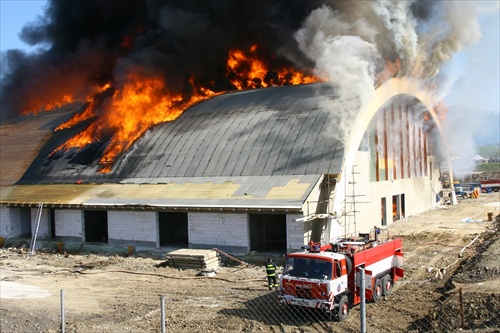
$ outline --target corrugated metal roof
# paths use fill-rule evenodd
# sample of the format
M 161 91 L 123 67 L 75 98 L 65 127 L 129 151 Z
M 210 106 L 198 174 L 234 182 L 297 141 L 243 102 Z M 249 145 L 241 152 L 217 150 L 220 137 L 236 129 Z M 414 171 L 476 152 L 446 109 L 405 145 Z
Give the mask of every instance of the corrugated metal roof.
M 154 127 L 129 150 L 116 161 L 112 172 L 105 174 L 98 173 L 97 159 L 88 165 L 71 163 L 76 151 L 70 151 L 56 158 L 48 159 L 49 154 L 78 129 L 71 129 L 53 136 L 41 150 L 39 154 L 19 183 L 25 184 L 72 183 L 79 181 L 86 183 L 117 183 L 127 179 L 140 179 L 144 182 L 159 183 L 162 178 L 193 177 L 239 177 L 334 174 L 339 173 L 343 159 L 344 147 L 334 134 L 342 112 L 336 110 L 346 107 L 335 100 L 335 91 L 329 84 L 322 84 L 277 87 L 224 94 L 198 104 L 187 110 L 177 119 Z M 94 154 L 100 147 L 89 147 L 85 153 Z
M 97 172 L 99 153 L 104 147 L 97 144 L 80 151 L 71 150 L 66 153 L 48 157 L 54 150 L 86 125 L 53 133 L 50 139 L 40 148 L 39 153 L 21 179 L 14 186 L 1 186 L 0 205 L 35 205 L 39 203 L 68 207 L 149 207 L 153 209 L 275 209 L 299 212 L 314 186 L 325 173 L 338 174 L 342 165 L 344 146 L 337 138 L 337 125 L 351 106 L 339 102 L 335 97 L 334 89 L 328 84 L 307 85 L 278 87 L 224 94 L 198 104 L 187 110 L 176 120 L 159 125 L 151 129 L 116 161 L 112 173 L 102 174 Z M 38 121 L 32 130 L 38 133 L 41 128 L 53 128 L 68 118 L 67 113 L 57 121 L 49 116 L 45 125 Z M 10 143 L 13 152 L 17 144 L 15 140 Z

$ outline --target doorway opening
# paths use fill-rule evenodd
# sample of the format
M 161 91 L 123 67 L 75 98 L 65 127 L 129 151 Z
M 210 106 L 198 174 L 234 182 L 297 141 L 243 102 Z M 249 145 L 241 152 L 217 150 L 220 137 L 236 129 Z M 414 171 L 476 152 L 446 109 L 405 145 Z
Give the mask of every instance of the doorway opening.
M 265 252 L 286 252 L 286 214 L 249 214 L 250 232 L 250 247 L 252 251 Z
M 31 208 L 20 208 L 21 228 L 21 236 L 24 237 L 32 237 L 31 213 Z
M 401 202 L 400 200 L 401 209 L 400 214 L 401 212 L 401 219 L 404 219 L 405 217 L 405 194 L 401 194 Z
M 386 198 L 384 197 L 385 198 L 381 198 L 381 224 L 382 226 L 386 226 L 387 224 L 387 217 L 386 210 L 387 212 L 386 205 Z
M 55 209 L 53 208 L 49 208 L 50 229 L 50 235 L 51 239 L 55 239 L 56 237 L 56 233 L 55 214 Z
M 400 199 L 399 195 L 394 195 L 392 198 L 392 212 L 393 222 L 401 219 L 400 210 Z
M 159 212 L 159 237 L 160 247 L 176 246 L 183 247 L 188 247 L 188 213 L 170 212 Z
M 85 235 L 85 242 L 108 243 L 108 216 L 107 211 L 95 210 L 88 210 L 84 211 Z

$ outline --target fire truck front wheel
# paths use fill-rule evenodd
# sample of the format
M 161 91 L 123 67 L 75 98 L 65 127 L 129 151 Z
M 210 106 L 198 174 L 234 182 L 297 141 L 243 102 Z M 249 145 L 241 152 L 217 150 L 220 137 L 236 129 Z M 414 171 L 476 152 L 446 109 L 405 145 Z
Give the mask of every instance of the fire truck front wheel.
M 339 322 L 346 320 L 349 314 L 350 308 L 350 306 L 348 298 L 345 294 L 341 298 L 337 309 L 336 318 Z

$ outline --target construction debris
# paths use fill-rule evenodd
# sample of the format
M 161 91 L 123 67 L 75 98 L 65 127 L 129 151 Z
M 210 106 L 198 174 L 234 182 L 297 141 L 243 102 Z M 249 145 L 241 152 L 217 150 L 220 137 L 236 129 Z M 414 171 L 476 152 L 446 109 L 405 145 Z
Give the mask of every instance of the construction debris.
M 220 266 L 220 258 L 215 250 L 180 249 L 167 253 L 166 255 L 168 266 L 176 268 L 185 269 L 197 269 L 201 270 L 205 272 L 210 271 L 217 272 Z
M 219 249 L 215 248 L 212 249 L 220 254 L 238 263 L 247 267 L 252 267 L 253 265 L 240 260 L 236 258 L 235 257 L 228 254 Z

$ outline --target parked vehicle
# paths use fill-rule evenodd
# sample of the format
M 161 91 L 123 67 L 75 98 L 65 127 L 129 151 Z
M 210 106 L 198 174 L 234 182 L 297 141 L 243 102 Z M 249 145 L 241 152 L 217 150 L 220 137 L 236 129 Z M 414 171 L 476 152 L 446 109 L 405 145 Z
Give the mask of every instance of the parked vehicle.
M 482 188 L 481 183 L 459 183 L 454 185 L 456 197 L 468 198 L 477 197 L 477 193 L 473 192 L 476 190 L 477 192 Z
M 495 192 L 499 192 L 500 188 L 500 180 L 496 179 L 488 179 L 486 180 L 481 180 L 481 184 L 480 182 L 482 192 L 487 193 Z
M 312 308 L 327 312 L 337 320 L 342 321 L 346 319 L 351 308 L 360 303 L 359 268 L 365 268 L 365 295 L 367 300 L 377 302 L 383 297 L 391 294 L 393 285 L 398 279 L 404 276 L 402 239 L 378 240 L 379 228 L 374 231 L 375 239 L 369 240 L 369 234 L 360 234 L 360 237 L 352 238 L 342 238 L 333 243 L 323 245 L 313 242 L 302 252 L 291 253 L 287 255 L 284 270 L 280 278 L 279 302 L 286 305 Z

